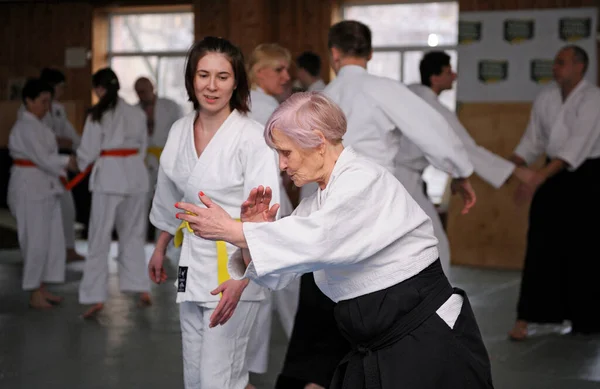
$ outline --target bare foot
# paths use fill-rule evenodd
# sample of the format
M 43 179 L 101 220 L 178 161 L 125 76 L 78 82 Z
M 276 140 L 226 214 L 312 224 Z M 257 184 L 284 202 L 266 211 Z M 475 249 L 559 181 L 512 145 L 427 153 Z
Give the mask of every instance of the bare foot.
M 66 260 L 68 263 L 71 262 L 81 261 L 85 260 L 85 257 L 76 252 L 74 248 L 68 248 L 67 251 L 66 256 Z
M 152 301 L 149 293 L 147 292 L 141 292 L 140 295 L 138 303 L 139 308 L 140 307 L 147 307 L 152 305 Z
M 256 389 L 256 387 L 250 383 L 249 382 L 245 388 L 246 389 Z
M 512 340 L 517 341 L 521 341 L 526 339 L 527 337 L 527 329 L 528 323 L 525 321 L 521 320 L 517 320 L 514 326 L 510 332 L 509 333 L 509 338 Z
M 104 308 L 104 304 L 102 303 L 98 303 L 93 305 L 82 315 L 83 320 L 84 319 L 89 319 L 93 318 Z
M 309 383 L 303 388 L 306 389 L 325 389 L 325 388 L 319 385 L 313 383 Z
M 63 297 L 55 295 L 51 293 L 44 287 L 40 288 L 41 293 L 47 301 L 53 304 L 59 304 L 63 301 Z
M 42 293 L 40 289 L 39 289 L 32 292 L 30 298 L 29 305 L 31 308 L 38 309 L 42 310 L 52 308 L 52 306 L 46 299 Z

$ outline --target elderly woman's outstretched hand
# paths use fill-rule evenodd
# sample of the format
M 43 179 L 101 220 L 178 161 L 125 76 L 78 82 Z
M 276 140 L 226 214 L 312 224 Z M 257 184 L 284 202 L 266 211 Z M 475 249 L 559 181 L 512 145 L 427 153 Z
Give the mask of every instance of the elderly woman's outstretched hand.
M 190 203 L 180 202 L 175 205 L 178 209 L 185 211 L 185 213 L 179 213 L 175 216 L 181 220 L 187 221 L 190 227 L 193 231 L 194 235 L 210 240 L 228 240 L 232 231 L 232 227 L 237 223 L 223 208 L 216 204 L 202 192 L 199 192 L 199 200 L 207 207 L 205 208 Z
M 275 204 L 270 207 L 270 205 L 272 198 L 272 191 L 270 187 L 260 186 L 252 189 L 246 201 L 242 204 L 240 216 L 242 222 L 270 222 L 275 221 L 276 215 L 279 208 L 279 204 Z

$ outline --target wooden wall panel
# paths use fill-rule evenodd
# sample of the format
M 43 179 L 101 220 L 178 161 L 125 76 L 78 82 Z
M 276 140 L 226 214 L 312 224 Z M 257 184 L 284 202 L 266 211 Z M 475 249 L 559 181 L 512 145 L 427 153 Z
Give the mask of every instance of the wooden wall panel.
M 330 1 L 302 0 L 291 0 L 284 2 L 274 2 L 274 6 L 273 19 L 277 28 L 275 32 L 275 41 L 288 48 L 291 52 L 294 58 L 304 51 L 313 51 L 321 57 L 323 64 L 321 71 L 321 77 L 328 82 L 329 78 L 329 55 L 327 45 L 327 36 L 329 28 L 331 24 L 334 2 Z
M 90 74 L 90 65 L 76 69 L 65 69 L 65 48 L 70 47 L 80 47 L 91 48 L 91 32 L 92 6 L 82 1 L 82 3 L 55 4 L 33 3 L 0 5 L 0 23 L 3 27 L 3 32 L 0 36 L 0 45 L 3 49 L 0 58 L 0 90 L 2 94 L 1 98 L 5 99 L 8 78 L 37 76 L 42 68 L 46 66 L 56 67 L 64 72 L 67 78 L 67 86 L 65 100 L 82 99 L 88 103 L 85 96 L 89 96 Z
M 0 36 L 0 45 L 3 49 L 0 58 L 0 100 L 7 99 L 7 80 L 17 78 L 37 77 L 42 67 L 54 67 L 64 72 L 67 79 L 67 85 L 63 99 L 72 101 L 80 112 L 73 112 L 73 124 L 80 132 L 83 126 L 83 113 L 90 103 L 90 83 L 91 65 L 89 61 L 83 68 L 65 69 L 65 49 L 69 47 L 80 47 L 91 48 L 91 31 L 92 7 L 85 3 L 49 4 L 38 3 L 8 4 L 0 5 L 0 23 L 3 27 L 3 32 Z M 12 124 L 10 120 L 3 120 L 0 129 L 1 137 L 5 139 Z
M 311 50 L 320 55 L 323 61 L 322 75 L 325 80 L 329 80 L 329 65 L 327 45 L 327 32 L 331 23 L 332 7 L 336 1 L 308 0 L 195 0 L 193 4 L 195 17 L 195 35 L 198 40 L 207 35 L 213 35 L 225 37 L 240 47 L 247 57 L 259 43 L 273 42 L 278 43 L 289 49 L 294 57 L 306 50 Z
M 203 0 L 194 2 L 194 13 L 195 35 L 196 39 L 199 40 L 206 36 L 229 37 L 229 27 L 230 25 L 228 1 L 218 0 Z
M 520 269 L 523 263 L 527 226 L 528 204 L 521 206 L 514 205 L 513 196 L 518 183 L 512 179 L 504 186 L 497 190 L 474 175 L 471 180 L 477 195 L 477 205 L 466 215 L 460 215 L 462 200 L 457 196 L 452 196 L 448 214 L 448 236 L 451 244 L 452 260 L 454 264 L 510 269 Z M 478 144 L 504 157 L 509 157 L 519 141 L 528 121 L 531 107 L 531 103 L 506 103 L 500 104 L 471 103 L 460 105 L 459 118 Z
M 229 37 L 235 44 L 241 48 L 246 58 L 252 51 L 259 44 L 273 40 L 272 31 L 272 25 L 273 21 L 270 16 L 270 5 L 269 0 L 229 0 Z

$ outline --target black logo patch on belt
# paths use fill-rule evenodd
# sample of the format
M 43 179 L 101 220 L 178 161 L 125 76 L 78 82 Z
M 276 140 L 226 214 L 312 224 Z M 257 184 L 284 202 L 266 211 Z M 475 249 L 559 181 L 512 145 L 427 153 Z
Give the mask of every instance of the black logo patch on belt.
M 184 267 L 180 266 L 178 270 L 178 292 L 185 292 L 186 290 L 186 286 L 188 270 L 188 267 Z

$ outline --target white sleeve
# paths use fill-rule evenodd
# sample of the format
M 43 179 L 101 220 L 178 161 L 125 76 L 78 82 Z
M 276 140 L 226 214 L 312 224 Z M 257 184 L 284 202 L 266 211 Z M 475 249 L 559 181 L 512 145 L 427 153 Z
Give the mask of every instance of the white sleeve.
M 581 104 L 577 109 L 577 116 L 569 137 L 555 157 L 563 160 L 569 164 L 569 170 L 576 170 L 589 156 L 592 149 L 598 142 L 600 138 L 600 97 L 593 98 L 589 97 L 583 99 Z
M 270 223 L 243 223 L 243 230 L 252 259 L 243 276 L 258 280 L 272 274 L 294 273 L 299 274 L 313 272 L 318 270 L 354 264 L 369 258 L 427 221 L 428 219 L 400 184 L 391 174 L 371 171 L 367 174 L 363 171 L 354 169 L 341 173 L 333 184 L 323 207 L 307 216 L 292 215 Z M 432 236 L 432 246 L 436 241 Z
M 53 176 L 66 176 L 66 167 L 69 161 L 69 156 L 59 154 L 58 151 L 54 152 L 49 151 L 49 149 L 39 142 L 39 136 L 37 132 L 38 128 L 33 126 L 23 126 L 21 128 L 20 141 L 22 142 L 24 149 L 28 151 L 27 155 L 36 166 L 45 172 Z
M 497 155 L 483 147 L 479 146 L 460 122 L 455 114 L 440 104 L 438 111 L 448 122 L 456 134 L 463 143 L 477 175 L 494 187 L 497 188 L 501 187 L 511 175 L 515 167 L 513 163 Z
M 262 286 L 272 290 L 279 290 L 284 288 L 294 280 L 302 275 L 298 273 L 276 274 L 269 274 L 262 277 L 257 277 L 254 270 L 252 275 L 246 273 L 246 267 L 242 255 L 242 251 L 238 248 L 230 257 L 228 263 L 228 272 L 233 280 L 240 280 L 247 277 L 252 279 L 253 281 Z
M 79 169 L 83 171 L 99 157 L 102 150 L 102 127 L 100 123 L 92 120 L 91 116 L 88 116 L 85 123 L 80 146 L 77 149 L 77 162 Z
M 394 81 L 382 80 L 375 87 L 366 89 L 370 95 L 382 109 L 386 115 L 408 139 L 418 146 L 432 165 L 441 170 L 446 172 L 454 177 L 468 177 L 473 173 L 473 168 L 463 144 L 450 127 L 446 120 L 433 108 L 403 85 Z
M 513 153 L 524 159 L 528 165 L 534 163 L 539 156 L 545 152 L 546 143 L 542 134 L 541 124 L 539 118 L 540 114 L 542 114 L 539 100 L 536 100 L 532 108 L 528 125 L 519 143 Z
M 176 210 L 174 206 L 176 203 L 182 200 L 183 196 L 171 179 L 166 174 L 161 165 L 159 168 L 156 186 L 150 214 L 150 221 L 156 228 L 174 235 L 181 221 L 176 218 Z

